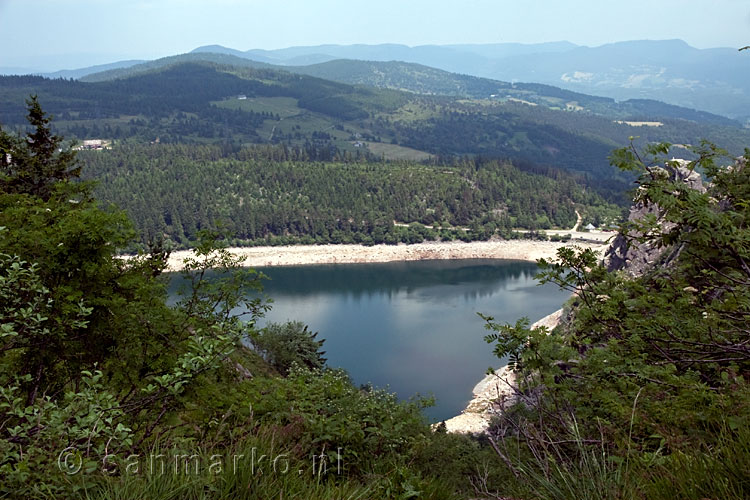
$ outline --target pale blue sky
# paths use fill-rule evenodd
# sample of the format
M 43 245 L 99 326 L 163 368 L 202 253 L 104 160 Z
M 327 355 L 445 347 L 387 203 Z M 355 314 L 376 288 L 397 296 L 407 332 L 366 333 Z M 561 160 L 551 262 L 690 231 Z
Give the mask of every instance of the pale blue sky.
M 406 45 L 514 42 L 528 43 L 564 40 L 591 46 L 622 40 L 680 38 L 697 47 L 737 47 L 750 44 L 750 0 L 465 0 L 461 2 L 433 0 L 275 0 L 0 0 L 0 67 L 22 67 L 48 71 L 99 64 L 124 59 L 150 59 L 189 51 L 201 45 L 218 44 L 242 50 L 257 48 L 271 49 L 299 45 L 367 43 L 401 43 Z

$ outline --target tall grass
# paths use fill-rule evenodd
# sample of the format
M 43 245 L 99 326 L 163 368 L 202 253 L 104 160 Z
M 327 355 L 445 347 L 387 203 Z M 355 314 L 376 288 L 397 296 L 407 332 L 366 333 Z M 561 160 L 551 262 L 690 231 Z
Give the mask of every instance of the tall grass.
M 552 500 L 666 500 L 746 500 L 750 498 L 750 425 L 732 429 L 728 426 L 719 427 L 714 444 L 688 450 L 682 450 L 657 456 L 632 452 L 625 458 L 610 453 L 603 446 L 586 444 L 573 430 L 573 446 L 552 445 L 544 449 L 537 447 L 521 458 L 517 456 L 513 467 L 518 475 L 518 481 L 507 485 L 503 493 L 491 496 Z
M 372 498 L 373 487 L 355 478 L 349 478 L 331 462 L 321 461 L 320 457 L 303 457 L 290 446 L 280 446 L 273 433 L 260 433 L 246 438 L 240 443 L 228 448 L 193 450 L 170 448 L 154 448 L 147 456 L 125 461 L 113 469 L 115 473 L 112 477 L 101 477 L 94 486 L 80 491 L 80 498 L 88 500 L 129 500 L 134 499 L 169 500 L 313 499 L 352 500 Z
M 720 430 L 715 444 L 688 452 L 680 451 L 672 454 L 663 465 L 641 471 L 647 479 L 644 491 L 646 498 L 656 500 L 670 500 L 676 498 L 702 500 L 707 498 L 726 500 L 745 500 L 750 498 L 750 426 L 746 421 L 743 425 L 732 429 L 728 426 L 723 426 Z
M 368 472 L 349 473 L 345 462 L 340 464 L 329 454 L 325 458 L 308 456 L 292 443 L 280 441 L 272 431 L 263 428 L 230 447 L 190 451 L 163 446 L 152 449 L 148 455 L 129 462 L 125 460 L 110 469 L 115 473 L 110 476 L 103 474 L 91 482 L 91 477 L 81 483 L 78 498 L 88 500 L 179 500 L 310 499 L 330 500 L 401 499 L 411 498 L 456 499 L 455 486 L 439 478 L 439 470 L 432 477 L 426 477 L 396 459 L 390 464 L 384 463 L 382 458 L 373 460 L 365 465 Z M 137 462 L 139 468 L 127 467 Z

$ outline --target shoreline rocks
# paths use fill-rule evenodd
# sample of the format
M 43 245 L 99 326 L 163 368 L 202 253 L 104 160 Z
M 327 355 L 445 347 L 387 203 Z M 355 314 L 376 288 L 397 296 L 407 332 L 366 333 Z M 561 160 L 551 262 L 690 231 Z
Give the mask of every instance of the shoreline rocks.
M 517 400 L 517 389 L 515 383 L 515 375 L 507 365 L 496 370 L 495 373 L 486 375 L 473 389 L 473 396 L 465 409 L 457 416 L 444 421 L 447 433 L 460 433 L 481 434 L 485 433 L 490 423 L 492 416 L 501 412 L 507 407 L 512 405 Z M 559 324 L 564 311 L 560 309 L 530 325 L 532 328 L 544 326 L 551 330 Z
M 576 245 L 600 250 L 604 248 L 603 242 L 572 240 L 568 242 L 534 241 L 526 240 L 497 240 L 466 243 L 462 242 L 434 242 L 413 244 L 362 246 L 364 245 L 308 245 L 277 247 L 243 247 L 229 248 L 231 253 L 244 257 L 244 266 L 253 267 L 287 266 L 344 263 L 380 263 L 402 261 L 467 259 L 498 259 L 536 261 L 541 258 L 549 259 L 555 257 L 557 250 L 562 247 Z M 194 255 L 188 250 L 173 252 L 169 257 L 167 271 L 179 271 L 182 267 L 183 260 Z

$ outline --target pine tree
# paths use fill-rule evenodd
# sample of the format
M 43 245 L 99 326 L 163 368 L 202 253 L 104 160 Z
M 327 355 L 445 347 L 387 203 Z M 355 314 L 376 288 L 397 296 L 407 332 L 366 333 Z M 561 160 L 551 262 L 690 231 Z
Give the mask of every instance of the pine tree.
M 79 177 L 81 168 L 76 161 L 74 151 L 60 149 L 62 138 L 52 133 L 50 126 L 51 118 L 42 109 L 35 95 L 26 101 L 28 110 L 27 119 L 33 128 L 23 140 L 0 130 L 0 188 L 7 193 L 28 194 L 48 201 L 53 194 L 54 188 L 58 183 Z M 78 190 L 84 187 L 79 185 Z

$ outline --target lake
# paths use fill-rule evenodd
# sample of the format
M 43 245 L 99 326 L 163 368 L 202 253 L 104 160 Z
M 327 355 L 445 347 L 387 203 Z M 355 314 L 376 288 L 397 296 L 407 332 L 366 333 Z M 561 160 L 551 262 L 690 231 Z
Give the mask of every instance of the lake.
M 478 312 L 512 323 L 525 315 L 534 321 L 560 308 L 569 295 L 551 284 L 538 286 L 534 278 L 537 268 L 534 263 L 498 260 L 435 260 L 374 264 L 345 264 L 259 268 L 272 279 L 265 282 L 265 292 L 275 301 L 264 322 L 303 321 L 326 340 L 324 347 L 329 366 L 346 368 L 356 384 L 372 383 L 376 387 L 387 388 L 405 399 L 416 394 L 436 396 L 436 405 L 425 412 L 436 422 L 457 415 L 471 398 L 471 391 L 490 366 L 497 367 L 503 363 L 492 355 L 491 346 L 483 340 L 486 330 Z

